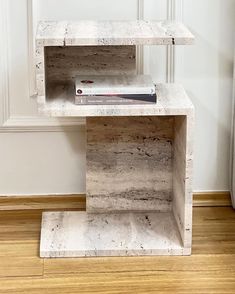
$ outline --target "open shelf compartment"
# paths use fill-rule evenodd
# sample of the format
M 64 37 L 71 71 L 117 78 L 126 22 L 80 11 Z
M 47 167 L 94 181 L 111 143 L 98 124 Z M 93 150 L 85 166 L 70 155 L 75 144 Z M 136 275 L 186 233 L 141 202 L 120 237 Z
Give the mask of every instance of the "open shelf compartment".
M 192 217 L 192 142 L 191 133 L 193 116 L 193 111 L 187 115 L 163 116 L 124 116 L 88 117 L 86 121 L 87 143 L 86 155 L 87 159 L 86 182 L 86 212 L 45 212 L 43 216 L 40 253 L 42 257 L 108 256 L 141 255 L 188 255 L 191 251 Z
M 50 116 L 87 116 L 94 115 L 100 111 L 104 114 L 107 109 L 107 116 L 111 111 L 115 114 L 115 108 L 118 113 L 123 110 L 128 109 L 129 105 L 107 106 L 81 106 L 75 105 L 75 89 L 74 87 L 76 75 L 133 75 L 137 74 L 136 57 L 136 45 L 107 45 L 77 46 L 79 45 L 68 46 L 60 45 L 60 42 L 50 41 L 40 43 L 39 37 L 36 52 L 36 68 L 38 97 L 39 111 L 43 114 Z M 157 85 L 157 95 L 158 103 L 149 105 L 141 105 L 143 113 L 146 111 L 146 115 L 159 114 L 169 107 L 173 108 L 173 115 L 175 109 L 185 108 L 186 96 L 184 90 L 180 87 Z M 137 115 L 140 109 L 138 104 L 137 106 L 131 105 L 133 111 L 133 115 Z M 59 33 L 56 33 L 54 37 L 57 38 Z M 49 30 L 49 27 L 44 30 Z M 170 100 L 166 98 L 169 96 Z
M 36 52 L 37 56 L 36 68 L 37 72 L 38 105 L 40 113 L 49 116 L 60 117 L 77 116 L 82 117 L 97 116 L 144 115 L 183 115 L 191 111 L 192 104 L 182 86 L 173 84 L 157 84 L 156 88 L 157 96 L 157 104 L 147 105 L 75 105 L 75 90 L 74 82 L 76 75 L 113 75 L 136 74 L 136 46 L 53 46 L 39 47 Z

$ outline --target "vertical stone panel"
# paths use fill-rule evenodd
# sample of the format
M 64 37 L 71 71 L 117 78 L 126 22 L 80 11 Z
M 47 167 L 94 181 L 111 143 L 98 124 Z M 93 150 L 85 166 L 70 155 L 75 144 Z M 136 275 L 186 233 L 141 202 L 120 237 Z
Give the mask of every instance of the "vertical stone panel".
M 87 189 L 87 212 L 94 212 L 125 211 L 159 211 L 163 212 L 171 210 L 172 196 L 172 146 L 174 117 L 107 117 L 101 118 L 87 118 L 87 164 L 86 181 Z

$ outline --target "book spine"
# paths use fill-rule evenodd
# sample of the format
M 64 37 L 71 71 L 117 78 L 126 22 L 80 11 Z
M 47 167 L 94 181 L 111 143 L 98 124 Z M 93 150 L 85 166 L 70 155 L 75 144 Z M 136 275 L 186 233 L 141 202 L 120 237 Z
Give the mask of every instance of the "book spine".
M 81 96 L 83 96 L 94 95 L 94 91 L 96 95 L 130 95 L 134 94 L 138 95 L 142 94 L 147 95 L 151 95 L 155 94 L 156 91 L 154 87 L 153 88 L 145 87 L 140 88 L 138 87 L 128 87 L 112 88 L 111 91 L 112 91 L 110 94 L 110 89 L 104 88 L 98 88 L 98 87 L 94 89 L 90 88 L 91 89 L 85 88 L 81 88 L 83 89 L 77 88 L 76 91 L 76 95 Z
M 124 97 L 126 98 L 115 96 L 75 96 L 75 104 L 78 105 L 130 105 L 147 104 L 151 104 L 156 103 L 156 95 L 143 95 L 132 97 L 132 94 L 131 97 Z

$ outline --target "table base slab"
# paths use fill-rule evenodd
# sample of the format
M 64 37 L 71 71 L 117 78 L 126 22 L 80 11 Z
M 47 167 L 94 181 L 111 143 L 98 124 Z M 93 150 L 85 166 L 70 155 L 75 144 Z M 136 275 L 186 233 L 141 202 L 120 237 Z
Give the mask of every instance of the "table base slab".
M 180 235 L 172 212 L 161 213 L 151 212 L 124 212 L 113 214 L 89 214 L 86 212 L 69 211 L 65 212 L 43 212 L 40 251 L 40 257 L 70 257 L 115 256 L 172 255 L 189 255 L 192 249 L 183 247 Z

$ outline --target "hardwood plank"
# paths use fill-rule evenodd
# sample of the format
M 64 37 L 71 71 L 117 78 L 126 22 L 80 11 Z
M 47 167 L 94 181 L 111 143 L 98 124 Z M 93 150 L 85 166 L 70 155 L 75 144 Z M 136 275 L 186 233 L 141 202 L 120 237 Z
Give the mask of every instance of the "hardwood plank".
M 38 242 L 40 233 L 41 225 L 41 217 L 42 211 L 5 211 L 0 214 L 0 242 L 25 242 L 23 243 L 30 242 Z
M 218 271 L 206 272 L 180 272 L 176 271 L 172 272 L 165 271 L 151 272 L 153 271 L 139 272 L 131 271 L 133 272 L 106 273 L 78 274 L 70 276 L 59 275 L 41 278 L 32 278 L 8 279 L 0 280 L 1 285 L 0 292 L 5 294 L 10 293 L 29 293 L 33 294 L 42 293 L 67 293 L 71 294 L 76 293 L 151 293 L 203 293 L 212 294 L 221 293 L 227 293 L 234 294 L 235 284 L 235 271 L 230 271 L 222 272 Z
M 94 258 L 62 259 L 45 259 L 44 264 L 44 274 L 47 275 L 93 273 L 110 273 L 136 271 L 140 272 L 147 271 L 189 271 L 193 272 L 204 271 L 228 271 L 232 270 L 235 271 L 235 255 L 231 254 L 226 255 L 194 255 L 186 257 L 176 256 L 133 257 L 116 257 Z
M 235 211 L 230 207 L 202 207 L 200 208 L 194 208 L 193 221 L 193 248 L 192 250 L 193 254 L 235 254 Z
M 7 277 L 21 277 L 42 276 L 43 272 L 43 260 L 38 257 L 32 256 L 11 256 L 7 253 L 6 252 L 6 256 L 1 256 L 0 259 L 0 278 Z M 1 280 L 0 283 L 1 285 Z
M 0 214 L 0 277 L 35 276 L 42 276 L 43 272 L 43 260 L 39 258 L 39 238 L 40 232 L 41 212 L 34 211 L 34 212 L 15 211 L 13 212 L 5 212 Z
M 23 238 L 21 242 L 14 242 L 10 241 L 0 242 L 0 261 L 2 257 L 12 257 L 10 258 L 19 257 L 23 257 L 21 258 L 28 257 L 38 257 L 39 247 L 39 239 L 37 238 L 36 240 L 29 243 L 25 243 Z
M 222 206 L 231 206 L 231 197 L 230 192 L 226 191 L 224 192 L 208 192 L 198 193 L 194 193 L 193 198 L 193 203 L 194 207 L 202 207 L 209 206 L 207 207 Z
M 54 195 L 42 196 L 38 195 L 36 196 L 10 196 L 6 197 L 0 196 L 0 210 L 31 210 L 36 209 L 42 210 L 40 209 L 47 210 L 68 210 L 66 209 L 72 210 L 74 209 L 85 210 L 86 200 L 84 194 L 77 194 L 75 195 Z

